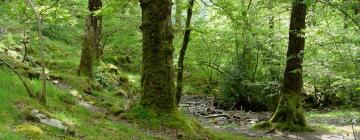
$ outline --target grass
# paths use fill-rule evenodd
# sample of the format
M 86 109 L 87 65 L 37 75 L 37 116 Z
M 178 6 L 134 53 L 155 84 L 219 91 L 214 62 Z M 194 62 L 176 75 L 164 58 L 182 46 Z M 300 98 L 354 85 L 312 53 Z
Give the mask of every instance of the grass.
M 87 139 L 117 139 L 121 138 L 128 139 L 136 138 L 141 139 L 157 139 L 154 137 L 140 132 L 135 128 L 131 127 L 124 123 L 116 122 L 106 118 L 104 114 L 90 112 L 83 107 L 76 105 L 73 97 L 65 91 L 49 84 L 47 100 L 48 99 L 46 106 L 42 106 L 34 100 L 28 98 L 25 90 L 16 76 L 9 71 L 1 68 L 0 71 L 0 101 L 3 101 L 0 105 L 1 112 L 0 113 L 0 139 L 9 140 L 27 139 L 29 137 L 13 131 L 16 126 L 20 125 L 29 124 L 40 128 L 45 134 L 35 139 L 78 139 L 82 138 Z M 64 122 L 75 131 L 75 135 L 71 135 L 61 130 L 34 122 L 28 120 L 27 117 L 30 109 L 38 109 L 47 114 Z M 37 91 L 40 87 L 40 82 L 36 80 L 30 82 L 33 90 Z
M 306 117 L 308 122 L 314 127 L 320 131 L 324 131 L 334 133 L 352 133 L 352 129 L 351 127 L 352 123 L 352 119 L 356 119 L 354 120 L 359 121 L 360 112 L 356 110 L 352 109 L 349 109 L 345 110 L 336 110 L 329 112 L 323 112 L 323 113 L 311 111 L 306 113 Z M 354 125 L 356 131 L 360 131 L 357 124 Z

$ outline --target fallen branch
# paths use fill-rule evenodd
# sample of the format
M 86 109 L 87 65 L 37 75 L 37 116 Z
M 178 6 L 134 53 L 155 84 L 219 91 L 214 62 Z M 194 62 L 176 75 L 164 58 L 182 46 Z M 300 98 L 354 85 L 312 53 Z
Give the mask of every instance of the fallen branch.
M 0 61 L 6 65 L 8 67 L 14 72 L 15 72 L 23 84 L 27 92 L 30 97 L 33 97 L 34 94 L 32 93 L 28 85 L 19 73 L 9 64 L 5 61 L 1 59 L 0 60 Z
M 228 117 L 226 118 L 231 119 L 231 116 L 228 114 L 211 114 L 213 115 L 205 116 L 205 118 L 213 118 L 224 117 Z

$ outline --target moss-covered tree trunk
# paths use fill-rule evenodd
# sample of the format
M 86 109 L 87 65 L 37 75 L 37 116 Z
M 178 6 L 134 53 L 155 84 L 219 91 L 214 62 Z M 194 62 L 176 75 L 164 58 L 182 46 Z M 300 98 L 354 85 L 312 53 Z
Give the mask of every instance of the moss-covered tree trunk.
M 151 110 L 157 113 L 169 113 L 176 110 L 175 97 L 174 72 L 173 63 L 173 33 L 171 23 L 171 0 L 140 0 L 142 11 L 142 23 L 141 28 L 143 35 L 143 50 L 142 81 L 142 91 L 141 100 L 140 104 L 147 109 Z
M 102 26 L 102 15 L 92 15 L 92 25 L 94 29 L 95 33 L 95 45 L 94 43 L 95 59 L 96 61 L 100 61 L 102 57 L 103 53 L 103 49 L 101 44 Z M 92 14 L 97 11 L 101 9 L 102 7 L 102 1 L 100 0 L 89 0 L 91 1 L 89 4 L 89 9 Z
M 190 39 L 191 29 L 190 25 L 191 23 L 192 16 L 193 10 L 194 0 L 189 0 L 189 3 L 187 13 L 186 27 L 184 35 L 182 47 L 181 46 L 178 62 L 178 69 L 177 78 L 176 95 L 176 103 L 179 104 L 181 97 L 183 85 L 183 77 L 184 63 L 185 55 L 188 45 Z
M 182 13 L 182 7 L 181 9 L 182 5 L 181 7 L 182 3 L 182 0 L 175 0 L 176 11 L 175 12 L 175 28 L 176 32 L 181 32 L 182 30 L 182 17 L 181 19 L 182 15 L 181 15 Z
M 79 67 L 78 71 L 78 75 L 81 76 L 85 76 L 91 78 L 93 78 L 93 63 L 95 58 L 97 58 L 97 55 L 101 55 L 98 52 L 98 48 L 100 48 L 100 44 L 101 24 L 101 17 L 97 16 L 94 12 L 100 9 L 102 5 L 102 4 L 101 0 L 89 0 L 88 3 L 88 9 L 90 12 L 86 19 L 86 27 L 83 39 L 82 48 L 81 58 Z
M 302 67 L 305 41 L 303 29 L 305 29 L 305 19 L 306 15 L 307 7 L 303 0 L 295 0 L 292 5 L 292 6 L 289 35 L 288 50 L 287 55 L 286 68 L 285 68 L 283 85 L 280 100 L 277 109 L 270 121 L 270 122 L 274 123 L 278 123 L 278 128 L 284 130 L 296 130 L 299 128 L 305 127 L 306 125 L 302 107 L 302 98 L 301 93 L 303 85 L 302 76 Z

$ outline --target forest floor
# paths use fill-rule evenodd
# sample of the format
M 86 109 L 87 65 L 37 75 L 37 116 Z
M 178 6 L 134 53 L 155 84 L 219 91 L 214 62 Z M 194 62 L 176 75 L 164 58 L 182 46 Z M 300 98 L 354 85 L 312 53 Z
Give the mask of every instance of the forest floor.
M 213 98 L 205 96 L 192 95 L 190 96 L 185 96 L 180 105 L 183 111 L 197 118 L 204 126 L 214 130 L 250 137 L 261 138 L 267 138 L 279 140 L 355 140 L 352 127 L 352 119 L 359 119 L 354 116 L 360 116 L 359 111 L 347 110 L 343 111 L 337 110 L 324 110 L 320 111 L 316 110 L 306 112 L 307 124 L 316 131 L 312 132 L 303 132 L 299 133 L 279 132 L 277 131 L 267 134 L 265 130 L 257 130 L 252 127 L 257 122 L 268 120 L 271 116 L 271 112 L 229 111 L 218 109 L 213 106 Z M 360 137 L 360 126 L 355 123 L 354 126 L 355 136 Z

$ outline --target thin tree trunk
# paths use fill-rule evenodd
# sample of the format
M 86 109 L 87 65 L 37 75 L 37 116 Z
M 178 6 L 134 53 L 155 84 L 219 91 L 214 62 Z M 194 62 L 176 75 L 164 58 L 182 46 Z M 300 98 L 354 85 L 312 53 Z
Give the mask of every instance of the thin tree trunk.
M 90 78 L 91 80 L 93 77 L 93 66 L 94 60 L 97 60 L 101 58 L 102 53 L 101 44 L 100 46 L 101 32 L 101 16 L 95 15 L 94 11 L 95 12 L 97 11 L 102 7 L 102 3 L 101 0 L 89 0 L 88 3 L 88 9 L 90 13 L 89 14 L 86 19 L 86 27 L 84 37 L 83 39 L 82 50 L 81 58 L 79 67 L 78 72 L 77 72 L 79 76 L 85 76 Z
M 176 101 L 174 80 L 173 55 L 174 48 L 173 47 L 173 32 L 171 22 L 171 0 L 140 0 L 142 11 L 142 23 L 141 28 L 143 35 L 143 54 L 142 77 L 141 83 L 142 87 L 142 91 L 140 104 L 145 108 L 159 114 L 166 113 L 164 114 L 170 113 L 176 111 Z
M 189 0 L 189 3 L 187 13 L 186 28 L 183 40 L 182 48 L 181 48 L 178 61 L 178 68 L 177 79 L 176 94 L 177 104 L 179 104 L 181 97 L 183 85 L 183 77 L 184 63 L 185 55 L 188 45 L 190 39 L 191 29 L 191 22 L 193 10 L 194 0 Z
M 41 68 L 42 66 L 41 72 L 42 84 L 42 88 L 41 92 L 40 92 L 38 97 L 40 102 L 44 104 L 46 104 L 46 79 L 45 64 L 45 50 L 43 45 L 44 39 L 43 41 L 42 28 L 42 19 L 41 15 L 36 9 L 36 3 L 31 0 L 27 0 L 28 5 L 31 7 L 35 14 L 37 21 L 37 27 L 38 33 L 39 43 L 41 54 Z
M 307 9 L 307 7 L 303 0 L 297 0 L 293 2 L 292 7 L 290 24 L 288 48 L 286 66 L 284 74 L 284 81 L 282 89 L 281 94 L 280 100 L 276 111 L 270 121 L 270 122 L 274 123 L 278 123 L 277 127 L 282 130 L 292 130 L 306 126 L 305 120 L 302 107 L 302 99 L 301 92 L 303 84 L 302 77 L 302 68 L 305 40 L 303 31 L 305 28 L 305 20 Z

